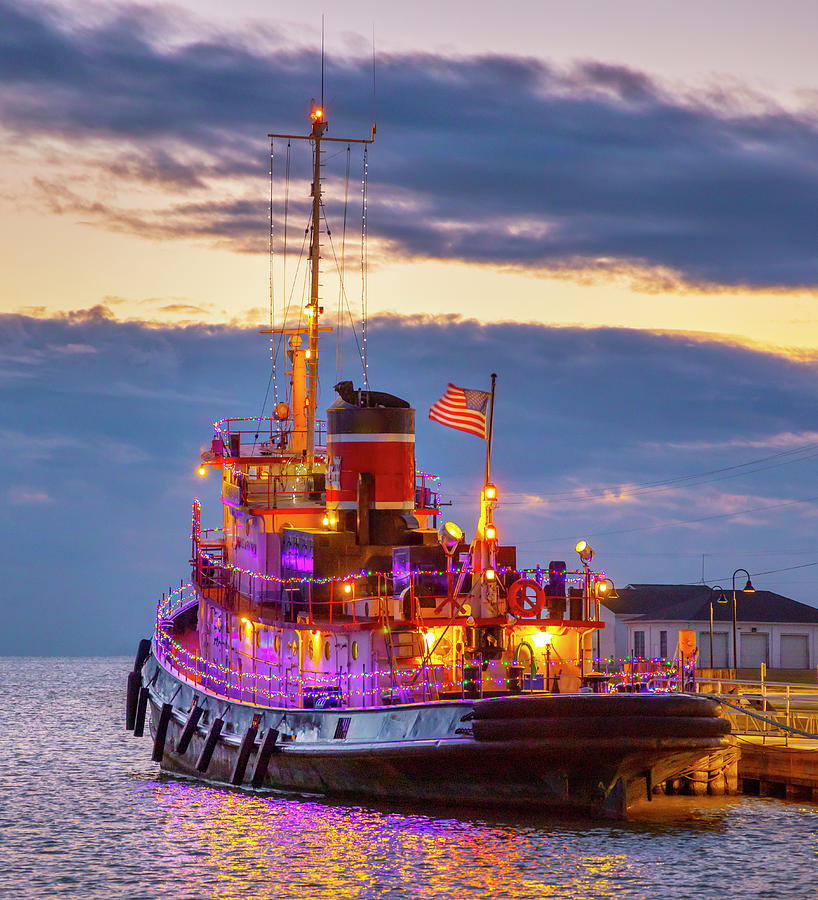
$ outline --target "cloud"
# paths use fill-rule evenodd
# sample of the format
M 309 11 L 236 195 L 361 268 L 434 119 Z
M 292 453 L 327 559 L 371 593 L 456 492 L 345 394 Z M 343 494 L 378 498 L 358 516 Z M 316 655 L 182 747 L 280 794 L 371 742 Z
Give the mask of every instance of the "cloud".
M 97 352 L 96 348 L 88 344 L 70 343 L 62 346 L 49 345 L 47 349 L 51 352 L 61 354 L 93 354 Z
M 37 489 L 32 489 L 24 487 L 11 487 L 7 494 L 7 502 L 11 505 L 19 506 L 35 504 L 36 505 L 49 503 L 53 503 L 53 499 L 47 492 Z
M 369 370 L 372 387 L 408 398 L 415 408 L 417 466 L 441 477 L 447 515 L 473 533 L 485 456 L 485 442 L 430 421 L 426 411 L 450 381 L 466 387 L 486 388 L 491 370 L 498 373 L 492 473 L 502 492 L 496 518 L 503 542 L 516 543 L 522 565 L 568 558 L 577 539 L 591 535 L 597 562 L 617 583 L 693 581 L 700 577 L 702 554 L 708 554 L 708 571 L 730 573 L 740 564 L 755 572 L 812 560 L 818 537 L 818 512 L 813 485 L 816 460 L 805 453 L 782 455 L 809 446 L 818 398 L 818 363 L 710 340 L 609 328 L 586 329 L 513 323 L 482 324 L 453 316 L 374 316 L 369 322 Z M 251 328 L 204 325 L 177 327 L 115 321 L 103 315 L 64 315 L 50 319 L 0 315 L 0 349 L 13 346 L 28 377 L 0 395 L 0 413 L 9 425 L 0 435 L 6 454 L 2 494 L 16 512 L 0 523 L 0 540 L 19 565 L 6 573 L 8 596 L 27 590 L 45 598 L 57 596 L 76 624 L 65 629 L 63 652 L 112 652 L 112 644 L 87 645 L 81 624 L 92 614 L 133 636 L 149 630 L 153 601 L 184 572 L 189 552 L 190 502 L 195 494 L 203 498 L 206 523 L 219 524 L 222 514 L 216 481 L 198 481 L 194 470 L 217 418 L 269 414 L 275 392 L 263 403 L 270 373 L 266 342 Z M 0 632 L 0 652 L 36 652 L 39 640 L 21 615 Z M 335 346 L 322 356 L 321 409 L 333 400 Z M 346 342 L 341 373 L 360 385 L 362 370 L 353 343 Z M 26 516 L 41 515 L 47 504 L 50 525 L 33 544 Z M 93 346 L 95 353 L 52 354 L 48 346 Z M 750 462 L 778 453 L 783 464 L 767 468 Z M 38 566 L 45 548 L 60 568 Z M 803 588 L 803 600 L 815 595 L 813 584 Z M 764 587 L 781 587 L 772 575 Z
M 495 55 L 450 58 L 428 52 L 381 56 L 378 75 L 379 131 L 370 156 L 369 229 L 381 252 L 406 257 L 453 259 L 584 276 L 596 272 L 635 272 L 643 286 L 796 288 L 818 285 L 818 261 L 813 233 L 818 190 L 818 125 L 813 114 L 787 111 L 741 87 L 687 95 L 669 90 L 643 72 L 590 60 L 562 70 L 536 59 Z M 271 127 L 303 132 L 303 98 L 311 95 L 319 65 L 317 49 L 287 44 L 276 31 L 265 35 L 266 46 L 252 33 L 208 30 L 201 21 L 170 12 L 121 5 L 92 15 L 83 6 L 61 16 L 42 3 L 17 4 L 0 0 L 0 116 L 4 129 L 35 157 L 62 145 L 68 150 L 57 167 L 92 180 L 80 194 L 65 189 L 66 176 L 48 179 L 53 209 L 109 229 L 154 238 L 201 239 L 246 252 L 265 252 L 267 146 L 264 137 Z M 326 81 L 331 87 L 331 136 L 362 136 L 369 132 L 370 60 L 349 55 L 327 59 Z M 159 192 L 144 208 L 111 197 L 111 181 Z M 329 220 L 340 221 L 339 190 L 326 198 Z M 341 179 L 343 155 L 327 173 Z

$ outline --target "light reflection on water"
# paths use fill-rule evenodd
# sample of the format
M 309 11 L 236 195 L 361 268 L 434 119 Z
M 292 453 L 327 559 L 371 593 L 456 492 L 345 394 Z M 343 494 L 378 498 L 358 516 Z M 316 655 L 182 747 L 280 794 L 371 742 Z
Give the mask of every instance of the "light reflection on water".
M 122 729 L 124 676 L 132 660 L 1 659 L 0 668 L 0 897 L 177 898 L 444 897 L 536 898 L 816 896 L 818 807 L 751 798 L 673 799 L 644 804 L 632 822 L 614 823 L 464 809 L 433 810 L 402 805 L 332 803 L 319 799 L 247 795 L 159 775 L 150 757 L 150 741 L 134 739 Z

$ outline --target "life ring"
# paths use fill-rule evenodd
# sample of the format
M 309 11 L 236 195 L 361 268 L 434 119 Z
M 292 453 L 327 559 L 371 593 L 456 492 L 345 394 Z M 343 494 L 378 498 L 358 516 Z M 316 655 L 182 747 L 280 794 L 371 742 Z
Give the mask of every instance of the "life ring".
M 509 587 L 507 597 L 508 606 L 511 613 L 520 618 L 536 618 L 545 606 L 546 600 L 545 593 L 539 584 L 531 579 L 519 579 Z M 528 593 L 533 590 L 533 597 Z

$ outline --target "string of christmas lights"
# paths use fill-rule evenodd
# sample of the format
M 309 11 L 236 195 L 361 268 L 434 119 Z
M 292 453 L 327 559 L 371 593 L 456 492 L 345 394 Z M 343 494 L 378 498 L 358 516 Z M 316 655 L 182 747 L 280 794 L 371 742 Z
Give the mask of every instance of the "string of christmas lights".
M 297 700 L 310 691 L 340 691 L 343 697 L 374 697 L 380 691 L 394 689 L 415 694 L 424 689 L 445 689 L 457 691 L 473 684 L 472 679 L 464 674 L 462 667 L 440 663 L 401 668 L 396 687 L 394 682 L 395 670 L 390 668 L 367 672 L 341 674 L 302 668 L 297 680 L 290 674 L 244 673 L 204 658 L 184 648 L 161 629 L 160 618 L 157 615 L 157 628 L 154 641 L 157 655 L 190 680 L 199 683 L 204 679 L 208 682 L 206 689 L 231 699 L 237 690 L 242 698 L 245 692 L 275 700 Z M 665 678 L 665 689 L 679 690 L 680 668 L 658 657 L 649 661 L 664 667 L 649 672 L 652 679 Z M 196 586 L 187 584 L 172 592 L 162 609 L 177 608 L 189 599 L 188 592 Z M 489 672 L 482 675 L 483 684 L 490 689 L 492 684 L 505 690 L 515 679 Z M 595 658 L 595 664 L 634 664 L 634 659 Z M 633 670 L 614 673 L 622 681 L 610 683 L 613 688 L 619 683 L 627 684 L 634 674 Z M 569 663 L 577 665 L 579 660 L 550 661 L 550 669 Z M 684 673 L 693 673 L 696 665 L 689 663 L 684 666 Z M 345 679 L 349 688 L 344 693 L 341 683 Z M 510 663 L 502 660 L 501 665 L 507 669 Z M 385 688 L 381 682 L 386 679 L 390 686 Z M 416 684 L 418 676 L 423 676 L 423 682 Z M 367 679 L 375 683 L 367 689 Z M 459 680 L 456 675 L 459 668 L 462 676 Z M 274 683 L 284 687 L 275 690 Z M 354 686 L 359 680 L 360 688 Z M 640 658 L 637 662 L 648 662 Z
M 236 572 L 251 578 L 284 585 L 306 584 L 323 585 L 334 583 L 349 583 L 363 578 L 379 576 L 389 579 L 424 576 L 442 577 L 448 575 L 447 570 L 418 569 L 406 570 L 372 570 L 362 569 L 345 575 L 320 578 L 292 576 L 285 579 L 275 575 L 258 572 L 229 563 L 224 563 L 211 556 L 204 551 L 200 551 L 200 557 L 212 566 Z M 500 567 L 496 571 L 503 574 L 511 570 L 507 567 Z M 460 574 L 461 569 L 457 569 L 452 572 L 456 576 Z

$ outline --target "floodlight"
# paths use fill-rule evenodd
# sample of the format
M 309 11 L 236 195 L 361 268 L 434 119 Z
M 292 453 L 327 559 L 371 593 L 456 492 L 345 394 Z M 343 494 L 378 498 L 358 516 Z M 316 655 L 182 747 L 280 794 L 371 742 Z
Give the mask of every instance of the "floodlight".
M 439 541 L 446 554 L 451 557 L 464 537 L 462 529 L 456 524 L 452 522 L 446 522 L 440 527 L 438 535 Z
M 581 540 L 576 544 L 575 549 L 583 563 L 588 563 L 594 557 L 594 552 L 586 540 Z

